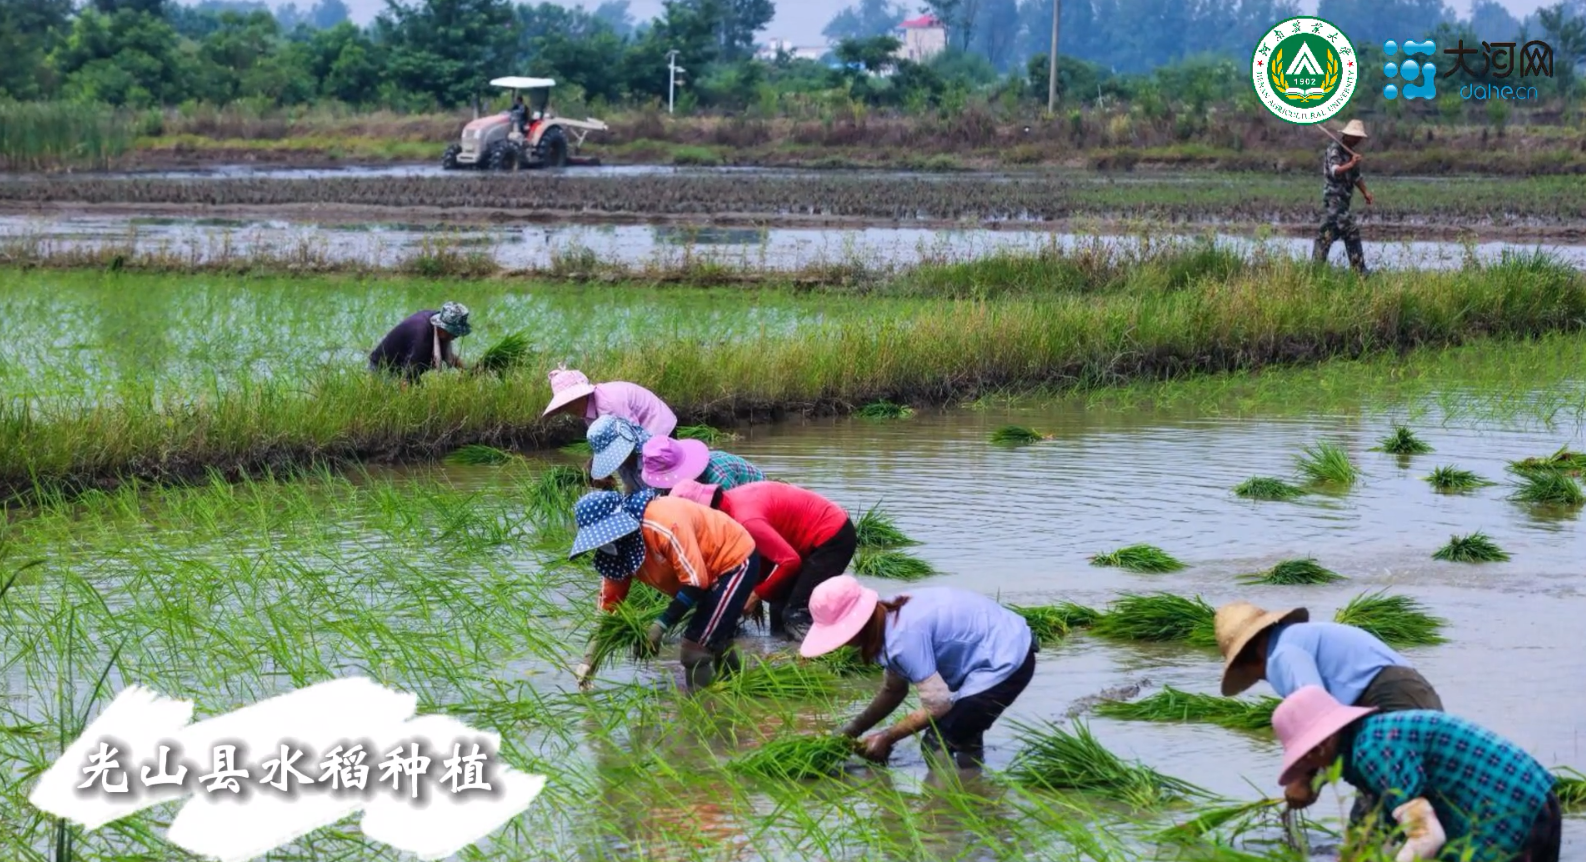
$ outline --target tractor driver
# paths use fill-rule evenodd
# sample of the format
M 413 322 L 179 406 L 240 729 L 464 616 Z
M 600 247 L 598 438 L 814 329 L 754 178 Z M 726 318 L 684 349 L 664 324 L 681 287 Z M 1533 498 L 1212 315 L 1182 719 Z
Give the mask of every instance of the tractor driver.
M 511 121 L 514 127 L 522 134 L 527 134 L 527 125 L 528 111 L 523 101 L 521 94 L 515 94 L 513 103 L 510 112 Z

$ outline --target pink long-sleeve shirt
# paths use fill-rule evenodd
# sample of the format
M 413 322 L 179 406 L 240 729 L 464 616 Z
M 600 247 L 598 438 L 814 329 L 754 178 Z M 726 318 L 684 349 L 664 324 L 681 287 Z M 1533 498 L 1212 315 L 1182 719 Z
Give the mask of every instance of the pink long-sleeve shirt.
M 588 400 L 584 418 L 587 426 L 603 415 L 613 415 L 637 424 L 655 437 L 669 437 L 678 424 L 675 414 L 661 399 L 648 389 L 633 383 L 613 381 L 595 385 L 593 393 Z

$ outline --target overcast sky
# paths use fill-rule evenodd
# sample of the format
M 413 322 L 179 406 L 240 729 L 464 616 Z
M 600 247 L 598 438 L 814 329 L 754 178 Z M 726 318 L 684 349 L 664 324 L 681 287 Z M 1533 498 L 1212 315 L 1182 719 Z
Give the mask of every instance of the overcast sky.
M 800 45 L 818 45 L 824 42 L 821 31 L 829 20 L 853 0 L 777 0 L 778 15 L 762 35 L 763 39 L 784 38 Z M 365 23 L 385 6 L 384 0 L 345 0 L 356 22 Z M 1553 0 L 1500 0 L 1518 19 Z M 632 0 L 631 6 L 636 19 L 652 17 L 662 10 L 662 0 Z M 1468 14 L 1471 0 L 1444 0 L 1461 14 Z M 598 5 L 598 0 L 559 0 L 564 5 Z M 1302 10 L 1315 11 L 1317 0 L 1300 0 Z M 314 0 L 297 0 L 299 7 L 312 6 Z M 264 0 L 273 6 L 282 4 L 288 0 Z M 924 5 L 911 0 L 904 0 L 912 6 Z

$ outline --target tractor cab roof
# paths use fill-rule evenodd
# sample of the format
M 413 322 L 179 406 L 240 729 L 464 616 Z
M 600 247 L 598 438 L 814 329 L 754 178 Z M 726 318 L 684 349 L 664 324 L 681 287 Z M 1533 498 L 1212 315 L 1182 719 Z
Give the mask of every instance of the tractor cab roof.
M 538 89 L 555 87 L 554 79 L 510 76 L 495 79 L 490 82 L 491 86 L 509 89 Z

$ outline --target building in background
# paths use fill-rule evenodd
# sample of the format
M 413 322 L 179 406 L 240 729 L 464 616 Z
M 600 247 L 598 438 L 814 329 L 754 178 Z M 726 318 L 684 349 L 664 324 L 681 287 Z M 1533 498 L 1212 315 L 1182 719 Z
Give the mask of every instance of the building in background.
M 947 49 L 947 28 L 941 20 L 930 14 L 904 21 L 899 26 L 899 37 L 902 44 L 897 54 L 899 59 L 922 63 L 926 62 Z
M 768 62 L 774 62 L 780 56 L 784 54 L 794 59 L 819 61 L 829 53 L 830 49 L 827 45 L 813 46 L 799 46 L 786 39 L 773 38 L 760 46 L 756 55 L 757 59 Z

